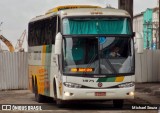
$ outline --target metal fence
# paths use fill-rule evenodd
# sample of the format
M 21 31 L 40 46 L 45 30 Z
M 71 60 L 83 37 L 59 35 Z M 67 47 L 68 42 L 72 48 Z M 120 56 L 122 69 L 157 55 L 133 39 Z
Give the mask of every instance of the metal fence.
M 137 54 L 136 52 L 136 73 L 135 71 L 136 78 L 136 82 L 160 82 L 160 50 L 145 50 L 143 54 Z
M 27 53 L 11 53 L 7 52 L 5 53 L 0 53 L 0 90 L 17 89 L 24 89 L 28 88 L 28 62 Z
M 27 53 L 21 52 L 23 53 L 11 53 L 7 52 L 5 53 L 0 53 L 0 90 L 17 89 L 27 89 L 28 87 L 28 62 Z M 135 71 L 136 78 L 136 82 L 160 82 L 160 50 L 153 51 L 151 50 L 145 50 L 143 54 L 137 54 L 136 52 L 136 73 Z

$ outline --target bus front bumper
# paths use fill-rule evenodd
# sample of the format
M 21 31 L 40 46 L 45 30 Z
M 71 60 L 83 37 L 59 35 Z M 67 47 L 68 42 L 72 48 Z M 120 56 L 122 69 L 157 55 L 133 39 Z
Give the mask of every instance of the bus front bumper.
M 134 95 L 135 87 L 123 88 L 107 89 L 86 89 L 76 88 L 72 88 L 64 87 L 63 96 L 62 95 L 62 100 L 106 100 L 121 99 L 134 99 Z

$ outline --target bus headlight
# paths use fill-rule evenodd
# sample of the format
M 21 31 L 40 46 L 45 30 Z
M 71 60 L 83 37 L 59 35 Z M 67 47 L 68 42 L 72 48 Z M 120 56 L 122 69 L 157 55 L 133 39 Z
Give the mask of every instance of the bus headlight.
M 132 87 L 135 85 L 133 82 L 128 82 L 130 83 L 125 83 L 118 85 L 119 88 L 123 88 Z
M 73 83 L 69 83 L 65 82 L 64 84 L 66 87 L 73 88 L 81 88 L 83 86 L 78 84 Z

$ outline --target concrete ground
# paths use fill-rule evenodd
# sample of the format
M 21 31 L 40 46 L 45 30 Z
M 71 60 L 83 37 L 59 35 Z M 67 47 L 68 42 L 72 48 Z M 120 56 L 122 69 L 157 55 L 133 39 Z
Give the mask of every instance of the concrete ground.
M 136 91 L 141 92 L 146 92 L 151 93 L 156 96 L 160 96 L 160 83 L 136 83 Z
M 136 83 L 136 94 L 137 98 L 143 100 L 147 102 L 145 103 L 154 104 L 158 104 L 160 107 L 160 83 Z
M 128 105 L 137 104 L 147 104 L 149 105 L 156 104 L 160 106 L 160 92 L 159 94 L 160 87 L 160 83 L 136 83 L 136 87 L 135 98 L 134 100 L 125 100 L 125 104 L 124 109 L 122 110 L 113 110 L 112 103 L 110 102 L 105 102 L 94 104 L 91 103 L 87 104 L 79 104 L 77 108 L 77 105 L 69 106 L 69 108 L 65 108 L 61 109 L 56 106 L 55 102 L 50 99 L 44 103 L 38 103 L 35 101 L 34 94 L 30 92 L 32 91 L 26 90 L 16 90 L 4 91 L 0 91 L 0 104 L 26 104 L 45 105 L 47 109 L 51 109 L 50 110 L 44 111 L 34 111 L 36 113 L 36 112 L 41 113 L 43 112 L 48 113 L 54 112 L 55 113 L 61 113 L 65 112 L 72 113 L 76 112 L 77 113 L 85 113 L 89 112 L 96 113 L 135 113 L 160 113 L 160 109 L 159 111 L 157 110 L 123 110 L 128 108 L 127 104 Z M 34 112 L 32 111 L 18 111 L 18 113 L 29 113 Z M 5 111 L 0 111 L 0 113 L 9 113 L 9 111 L 3 112 Z M 17 112 L 15 111 L 14 111 L 15 113 Z M 74 106 L 76 107 L 73 107 Z

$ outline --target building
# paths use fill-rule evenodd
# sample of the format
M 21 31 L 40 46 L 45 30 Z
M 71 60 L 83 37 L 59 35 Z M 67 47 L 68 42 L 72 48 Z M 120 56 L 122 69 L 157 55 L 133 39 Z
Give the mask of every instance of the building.
M 155 8 L 153 10 L 153 44 L 155 44 L 155 48 L 159 48 L 160 48 L 159 44 L 160 46 L 159 39 L 160 41 L 159 34 L 159 7 Z M 157 46 L 158 47 L 156 47 L 156 46 Z
M 154 49 L 159 48 L 159 7 L 154 7 L 156 8 L 150 9 L 148 8 L 147 10 L 141 13 L 134 16 L 133 19 L 133 31 L 136 32 L 141 33 L 144 39 L 144 49 Z

